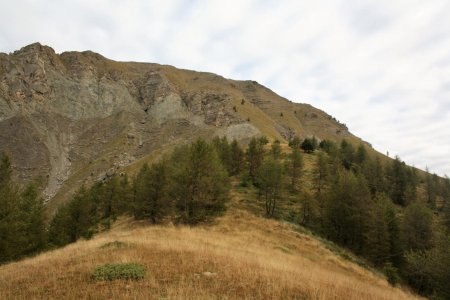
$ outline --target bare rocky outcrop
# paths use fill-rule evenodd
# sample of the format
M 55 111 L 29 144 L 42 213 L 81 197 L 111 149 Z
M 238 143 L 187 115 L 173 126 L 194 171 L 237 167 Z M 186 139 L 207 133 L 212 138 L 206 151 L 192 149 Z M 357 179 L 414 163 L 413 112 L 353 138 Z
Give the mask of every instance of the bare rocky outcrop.
M 0 53 L 0 151 L 8 153 L 12 158 L 16 177 L 25 182 L 38 178 L 42 185 L 43 196 L 48 200 L 69 198 L 71 193 L 82 184 L 91 182 L 110 173 L 121 173 L 121 169 L 164 148 L 189 141 L 199 137 L 225 136 L 246 143 L 251 137 L 264 134 L 274 139 L 288 139 L 295 135 L 339 138 L 351 136 L 347 129 L 323 112 L 307 105 L 292 103 L 255 82 L 230 80 L 214 74 L 182 70 L 162 65 L 130 62 L 126 63 L 112 61 L 92 51 L 56 53 L 52 48 L 36 43 L 9 54 Z

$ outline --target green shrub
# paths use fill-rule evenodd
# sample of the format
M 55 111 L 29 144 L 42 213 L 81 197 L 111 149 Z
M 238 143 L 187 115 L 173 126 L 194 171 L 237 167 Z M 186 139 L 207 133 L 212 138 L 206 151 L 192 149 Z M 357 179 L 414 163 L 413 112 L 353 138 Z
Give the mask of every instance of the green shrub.
M 126 279 L 130 280 L 134 280 L 143 279 L 146 274 L 146 270 L 144 266 L 140 264 L 134 263 L 117 263 L 115 264 L 107 264 L 100 266 L 96 267 L 91 273 L 92 279 L 97 281 L 106 280 Z

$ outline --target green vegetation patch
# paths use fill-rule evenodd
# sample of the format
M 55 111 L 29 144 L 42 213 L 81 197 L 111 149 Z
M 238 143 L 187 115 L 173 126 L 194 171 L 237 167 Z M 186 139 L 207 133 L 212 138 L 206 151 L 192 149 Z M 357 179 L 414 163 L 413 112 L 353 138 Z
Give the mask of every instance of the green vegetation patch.
M 143 279 L 146 274 L 146 270 L 144 266 L 140 264 L 134 263 L 116 263 L 114 264 L 107 264 L 100 266 L 96 267 L 91 273 L 91 278 L 96 281 L 113 280 L 121 279 L 130 280 L 136 280 Z

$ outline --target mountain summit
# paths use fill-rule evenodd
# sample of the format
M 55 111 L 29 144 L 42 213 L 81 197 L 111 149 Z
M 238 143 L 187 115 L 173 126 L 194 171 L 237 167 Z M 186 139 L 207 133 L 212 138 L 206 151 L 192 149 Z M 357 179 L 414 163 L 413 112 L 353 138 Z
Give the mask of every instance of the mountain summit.
M 188 142 L 199 137 L 225 136 L 245 143 L 253 136 L 264 135 L 273 140 L 285 141 L 296 135 L 300 137 L 315 136 L 320 139 L 342 139 L 357 140 L 346 127 L 324 112 L 307 104 L 292 103 L 254 81 L 236 81 L 213 74 L 179 69 L 171 66 L 148 63 L 126 62 L 117 62 L 90 51 L 57 53 L 50 47 L 35 43 L 9 54 L 0 53 L 0 152 L 9 153 L 13 160 L 13 166 L 20 181 L 25 182 L 40 177 L 44 187 L 43 194 L 46 200 L 56 203 L 63 200 L 82 184 L 94 181 L 140 161 L 151 159 L 178 144 Z

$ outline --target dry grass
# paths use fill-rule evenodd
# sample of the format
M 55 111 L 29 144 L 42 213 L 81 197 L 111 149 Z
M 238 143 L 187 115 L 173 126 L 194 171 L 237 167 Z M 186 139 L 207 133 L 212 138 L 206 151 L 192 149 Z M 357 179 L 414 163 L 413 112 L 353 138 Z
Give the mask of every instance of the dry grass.
M 244 211 L 232 209 L 213 226 L 196 228 L 165 226 L 145 226 L 125 220 L 118 222 L 111 231 L 100 235 L 89 241 L 84 241 L 16 263 L 11 263 L 0 268 L 0 299 L 85 299 L 265 299 L 414 299 L 412 295 L 388 285 L 385 280 L 334 255 L 313 238 L 293 231 L 289 225 L 256 217 Z M 144 280 L 130 281 L 95 282 L 90 277 L 91 269 L 103 264 L 121 262 L 140 263 L 146 267 L 147 275 Z M 126 242 L 129 247 L 101 247 L 115 241 Z M 205 276 L 204 272 L 218 273 L 216 276 Z

